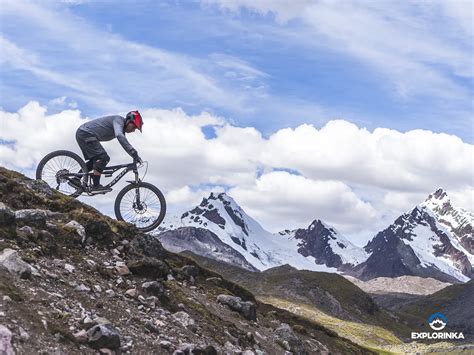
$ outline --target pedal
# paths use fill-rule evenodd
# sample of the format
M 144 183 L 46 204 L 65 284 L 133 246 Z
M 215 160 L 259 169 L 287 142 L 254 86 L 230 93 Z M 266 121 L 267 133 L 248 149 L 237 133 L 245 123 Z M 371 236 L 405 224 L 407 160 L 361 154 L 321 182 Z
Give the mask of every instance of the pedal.
M 110 187 L 109 189 L 101 190 L 91 190 L 87 192 L 91 195 L 104 194 L 105 194 L 112 191 L 112 190 Z

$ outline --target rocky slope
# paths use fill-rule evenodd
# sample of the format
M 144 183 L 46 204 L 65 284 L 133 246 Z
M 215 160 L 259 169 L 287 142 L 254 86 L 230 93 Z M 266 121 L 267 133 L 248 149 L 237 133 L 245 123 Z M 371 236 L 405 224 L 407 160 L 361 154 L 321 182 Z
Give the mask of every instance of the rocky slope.
M 474 342 L 474 308 L 474 280 L 467 282 L 468 283 L 452 285 L 442 289 L 441 290 L 402 307 L 399 312 L 405 319 L 409 319 L 411 324 L 416 331 L 428 331 L 429 327 L 427 324 L 429 316 L 437 312 L 443 313 L 447 318 L 448 322 L 447 331 L 459 332 L 463 331 L 466 341 Z
M 321 352 L 342 353 L 370 353 L 370 351 L 339 336 L 322 325 L 258 301 L 252 293 L 183 256 L 167 252 L 155 238 L 139 233 L 133 226 L 112 220 L 90 207 L 51 190 L 42 183 L 30 180 L 19 174 L 0 168 L 0 346 L 1 353 L 88 353 L 95 349 L 103 353 L 216 354 L 285 354 L 288 350 L 298 355 Z
M 468 246 L 472 237 L 472 229 L 467 212 L 462 218 L 452 207 L 446 194 L 442 189 L 430 195 L 426 201 L 396 219 L 393 224 L 377 234 L 365 247 L 366 252 L 371 256 L 365 261 L 355 267 L 348 273 L 363 280 L 367 280 L 378 277 L 395 277 L 406 275 L 425 277 L 431 277 L 441 281 L 453 283 L 469 281 L 473 275 L 473 271 L 471 262 L 472 256 L 461 244 Z M 446 229 L 447 220 L 451 221 L 451 230 Z M 462 231 L 457 235 L 455 231 Z

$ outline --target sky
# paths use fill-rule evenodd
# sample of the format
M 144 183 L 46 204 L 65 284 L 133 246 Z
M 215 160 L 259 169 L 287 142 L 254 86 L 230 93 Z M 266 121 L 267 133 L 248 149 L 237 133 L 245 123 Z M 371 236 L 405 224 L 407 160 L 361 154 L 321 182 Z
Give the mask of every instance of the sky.
M 139 1 L 87 0 L 42 1 L 2 0 L 0 6 L 0 164 L 32 176 L 39 159 L 53 149 L 79 150 L 74 139 L 75 129 L 88 119 L 140 109 L 145 119 L 144 133 L 130 135 L 130 140 L 150 166 L 145 179 L 163 189 L 172 213 L 195 204 L 212 191 L 226 191 L 253 217 L 270 231 L 304 227 L 317 217 L 332 225 L 360 246 L 401 214 L 422 201 L 438 187 L 444 187 L 456 205 L 474 210 L 473 1 L 345 1 L 267 0 Z M 110 214 L 114 194 L 85 201 Z M 121 163 L 128 159 L 116 141 L 105 144 L 114 162 Z

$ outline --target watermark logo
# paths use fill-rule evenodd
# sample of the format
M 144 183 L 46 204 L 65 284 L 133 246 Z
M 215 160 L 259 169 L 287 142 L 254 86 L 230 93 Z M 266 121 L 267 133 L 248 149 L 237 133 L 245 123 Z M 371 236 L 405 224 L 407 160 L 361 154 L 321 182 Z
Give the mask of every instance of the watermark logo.
M 433 330 L 438 331 L 444 329 L 447 324 L 447 320 L 445 316 L 441 313 L 434 313 L 429 317 L 428 322 L 428 323 Z
M 438 312 L 431 315 L 428 319 L 428 323 L 431 328 L 435 332 L 411 332 L 411 339 L 438 339 L 442 340 L 447 339 L 464 339 L 464 336 L 462 332 L 453 332 L 455 331 L 447 332 L 441 332 L 448 324 L 447 318 L 441 313 Z

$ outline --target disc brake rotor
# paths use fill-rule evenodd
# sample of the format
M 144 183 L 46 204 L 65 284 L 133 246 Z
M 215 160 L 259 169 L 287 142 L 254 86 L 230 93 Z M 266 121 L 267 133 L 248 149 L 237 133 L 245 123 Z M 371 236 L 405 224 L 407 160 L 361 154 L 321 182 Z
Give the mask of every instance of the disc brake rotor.
M 133 208 L 136 213 L 139 214 L 144 214 L 147 210 L 147 206 L 145 202 L 140 202 L 142 203 L 138 204 L 135 202 L 133 204 Z

